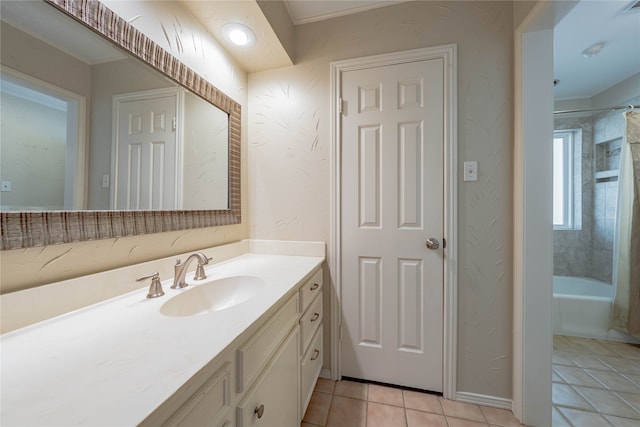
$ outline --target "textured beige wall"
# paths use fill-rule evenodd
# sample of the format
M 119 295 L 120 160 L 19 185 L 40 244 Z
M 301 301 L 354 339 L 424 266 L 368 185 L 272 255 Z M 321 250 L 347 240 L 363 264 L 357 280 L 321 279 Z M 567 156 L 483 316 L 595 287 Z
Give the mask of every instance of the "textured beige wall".
M 197 20 L 174 3 L 135 1 L 103 1 L 106 5 L 132 24 L 242 105 L 242 210 L 243 223 L 238 225 L 165 233 L 159 233 L 146 236 L 101 240 L 97 241 L 0 252 L 0 292 L 4 293 L 132 264 L 248 238 L 248 194 L 246 173 L 247 109 L 247 75 L 205 30 Z M 191 41 L 178 47 L 175 42 L 178 38 Z
M 459 241 L 458 391 L 511 398 L 512 390 L 512 221 L 513 55 L 513 12 L 511 2 L 442 2 L 431 1 L 406 3 L 359 14 L 301 26 L 297 30 L 295 66 L 249 75 L 249 167 L 251 220 L 250 232 L 253 239 L 330 240 L 329 102 L 330 61 L 453 43 L 458 45 L 458 65 Z M 466 160 L 478 160 L 479 182 L 463 182 L 461 163 Z

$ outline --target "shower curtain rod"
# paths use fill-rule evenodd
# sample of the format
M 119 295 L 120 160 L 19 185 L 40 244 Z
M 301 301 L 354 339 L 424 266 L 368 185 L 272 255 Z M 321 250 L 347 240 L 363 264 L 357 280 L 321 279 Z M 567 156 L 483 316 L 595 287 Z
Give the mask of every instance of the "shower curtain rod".
M 640 105 L 625 105 L 621 106 L 611 107 L 606 108 L 584 109 L 564 110 L 556 111 L 552 114 L 562 114 L 575 113 L 586 112 L 605 111 L 610 110 L 612 111 L 629 109 L 631 110 L 636 109 L 640 109 Z

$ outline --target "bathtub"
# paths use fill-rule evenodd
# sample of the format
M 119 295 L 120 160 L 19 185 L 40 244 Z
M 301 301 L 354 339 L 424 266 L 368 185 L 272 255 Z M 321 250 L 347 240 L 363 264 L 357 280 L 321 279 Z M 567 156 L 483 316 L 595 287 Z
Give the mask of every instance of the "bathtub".
M 607 283 L 588 278 L 563 276 L 553 276 L 553 301 L 552 306 L 554 334 L 603 339 L 616 339 L 614 330 L 610 333 L 609 328 L 614 292 L 613 286 Z

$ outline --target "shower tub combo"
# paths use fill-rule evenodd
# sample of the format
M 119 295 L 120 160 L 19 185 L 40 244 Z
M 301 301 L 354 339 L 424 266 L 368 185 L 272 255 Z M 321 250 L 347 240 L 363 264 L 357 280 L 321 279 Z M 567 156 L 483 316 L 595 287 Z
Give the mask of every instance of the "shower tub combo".
M 632 337 L 609 328 L 614 295 L 614 287 L 610 284 L 593 279 L 580 277 L 554 276 L 553 281 L 553 330 L 554 334 L 620 341 L 637 342 Z

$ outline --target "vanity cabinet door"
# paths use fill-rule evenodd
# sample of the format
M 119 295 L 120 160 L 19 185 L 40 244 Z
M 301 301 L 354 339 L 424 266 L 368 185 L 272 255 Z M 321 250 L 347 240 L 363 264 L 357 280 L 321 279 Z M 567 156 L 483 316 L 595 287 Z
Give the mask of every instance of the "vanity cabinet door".
M 314 301 L 306 312 L 300 317 L 301 335 L 301 354 L 304 354 L 319 325 L 322 324 L 323 316 L 322 296 L 318 296 Z
M 318 295 L 322 293 L 322 285 L 323 281 L 322 277 L 322 271 L 320 268 L 316 273 L 301 286 L 300 291 L 300 312 L 304 313 L 311 303 Z
M 298 425 L 298 409 L 297 405 L 298 399 L 299 328 L 296 327 L 283 344 L 257 380 L 237 406 L 237 427 L 294 427 Z
M 306 352 L 303 356 L 300 367 L 301 375 L 301 394 L 300 398 L 301 408 L 300 412 L 303 417 L 309 402 L 315 385 L 323 364 L 323 328 L 321 324 L 315 334 Z
M 231 396 L 231 363 L 226 363 L 207 380 L 163 425 L 164 426 L 184 426 L 231 427 L 230 414 L 233 412 L 230 410 Z

